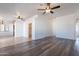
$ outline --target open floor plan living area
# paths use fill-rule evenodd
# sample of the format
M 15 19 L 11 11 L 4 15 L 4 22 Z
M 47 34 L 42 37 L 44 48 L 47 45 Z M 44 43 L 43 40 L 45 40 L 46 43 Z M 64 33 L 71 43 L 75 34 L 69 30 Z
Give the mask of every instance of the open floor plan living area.
M 79 56 L 79 3 L 0 3 L 0 56 Z

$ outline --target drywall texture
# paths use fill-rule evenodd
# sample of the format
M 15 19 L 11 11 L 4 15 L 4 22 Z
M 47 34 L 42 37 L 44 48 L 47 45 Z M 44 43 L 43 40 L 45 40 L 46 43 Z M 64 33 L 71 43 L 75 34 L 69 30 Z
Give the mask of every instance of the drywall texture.
M 24 25 L 23 21 L 16 21 L 15 26 L 15 37 L 24 37 Z
M 76 24 L 75 26 L 76 20 L 74 15 L 76 14 L 70 14 L 72 15 L 67 15 L 55 18 L 54 20 L 53 18 L 53 24 L 52 22 L 53 26 L 53 32 L 56 37 L 64 38 L 73 39 L 74 41 L 75 37 L 75 28 Z
M 50 18 L 48 17 L 50 16 L 42 15 L 38 15 L 38 16 L 35 20 L 35 39 L 38 39 L 43 38 L 48 36 L 52 36 L 52 24 L 51 26 L 52 23 Z

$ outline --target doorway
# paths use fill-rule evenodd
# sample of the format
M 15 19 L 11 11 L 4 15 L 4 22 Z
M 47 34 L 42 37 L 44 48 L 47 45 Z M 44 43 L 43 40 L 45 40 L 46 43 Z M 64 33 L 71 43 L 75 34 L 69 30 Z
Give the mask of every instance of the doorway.
M 15 24 L 13 24 L 13 37 L 15 37 Z
M 28 36 L 31 41 L 32 37 L 32 23 L 29 23 L 28 28 L 29 31 Z

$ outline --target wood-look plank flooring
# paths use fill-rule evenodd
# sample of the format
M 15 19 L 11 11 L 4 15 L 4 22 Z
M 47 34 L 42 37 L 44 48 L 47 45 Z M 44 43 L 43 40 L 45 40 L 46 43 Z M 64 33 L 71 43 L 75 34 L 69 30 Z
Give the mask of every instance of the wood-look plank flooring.
M 30 41 L 18 44 L 6 47 L 2 48 L 0 48 L 0 55 L 3 56 L 69 56 L 76 55 L 75 52 L 74 48 L 75 42 L 74 40 L 62 39 L 60 38 L 49 37 L 41 39 L 38 40 Z

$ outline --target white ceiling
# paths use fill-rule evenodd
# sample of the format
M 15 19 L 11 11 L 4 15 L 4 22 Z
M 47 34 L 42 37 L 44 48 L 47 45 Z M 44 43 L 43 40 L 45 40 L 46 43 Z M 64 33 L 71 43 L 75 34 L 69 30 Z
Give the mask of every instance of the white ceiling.
M 41 4 L 39 3 L 0 3 L 0 16 L 4 17 L 6 19 L 12 20 L 11 19 L 15 17 L 13 16 L 17 14 L 16 13 L 18 10 L 21 14 L 22 15 L 26 17 L 27 18 L 31 17 L 37 14 L 41 14 L 42 16 L 42 12 L 40 12 L 36 9 L 41 8 L 43 7 L 39 5 Z M 60 5 L 61 7 L 59 9 L 53 10 L 54 12 L 55 13 L 51 15 L 55 17 L 56 17 L 68 14 L 76 12 L 79 8 L 79 4 L 77 3 L 63 3 L 57 4 L 53 3 L 55 4 L 51 4 L 51 7 L 56 5 Z

